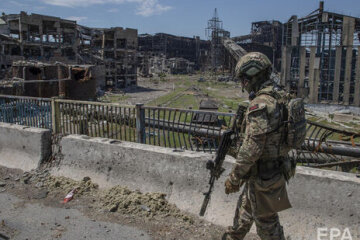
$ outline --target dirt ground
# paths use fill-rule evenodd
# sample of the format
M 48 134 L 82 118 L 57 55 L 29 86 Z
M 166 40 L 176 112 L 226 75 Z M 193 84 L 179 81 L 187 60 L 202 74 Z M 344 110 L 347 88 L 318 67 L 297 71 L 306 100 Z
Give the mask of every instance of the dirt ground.
M 102 101 L 106 101 L 115 102 L 122 104 L 130 105 L 134 105 L 138 103 L 142 103 L 145 104 L 155 99 L 167 94 L 173 90 L 173 82 L 169 81 L 163 82 L 160 84 L 156 81 L 152 81 L 148 78 L 144 78 L 138 77 L 138 86 L 129 88 L 124 90 L 120 92 L 107 92 L 104 97 L 101 98 Z
M 217 240 L 221 238 L 224 228 L 208 222 L 194 215 L 180 211 L 163 200 L 161 195 L 142 195 L 137 192 L 131 192 L 120 187 L 115 188 L 115 190 L 128 191 L 140 201 L 145 199 L 152 202 L 147 209 L 145 206 L 142 211 L 132 211 L 128 210 L 124 211 L 117 208 L 124 208 L 124 201 L 118 205 L 115 211 L 110 210 L 108 205 L 104 204 L 104 199 L 114 199 L 114 195 L 108 195 L 114 190 L 99 190 L 95 184 L 89 179 L 79 183 L 68 179 L 51 177 L 46 169 L 40 171 L 28 173 L 17 170 L 0 167 L 0 194 L 2 192 L 13 195 L 24 200 L 23 204 L 37 203 L 56 208 L 75 209 L 79 210 L 87 217 L 93 221 L 100 221 L 112 223 L 116 223 L 136 228 L 145 232 L 155 240 L 169 240 L 182 239 L 186 240 L 195 239 Z M 3 233 L 11 237 L 16 236 L 18 229 L 8 229 L 5 223 L 1 224 L 1 213 L 0 215 L 0 234 Z M 63 199 L 75 185 L 79 189 L 78 194 L 75 194 L 73 200 L 65 204 L 63 203 Z M 159 198 L 161 203 L 169 214 L 150 214 L 148 213 L 158 208 Z M 251 233 L 245 240 L 257 240 L 258 238 Z M 125 203 L 131 206 L 131 201 Z
M 106 92 L 104 96 L 100 98 L 101 101 L 112 102 L 129 105 L 133 105 L 137 103 L 142 103 L 146 105 L 158 105 L 160 102 L 162 106 L 173 107 L 178 107 L 175 102 L 179 95 L 185 95 L 180 100 L 183 108 L 191 107 L 197 109 L 201 99 L 210 98 L 214 99 L 218 101 L 220 110 L 225 103 L 232 106 L 225 106 L 227 108 L 236 108 L 238 102 L 243 99 L 247 99 L 247 94 L 242 92 L 239 84 L 232 82 L 219 82 L 207 75 L 196 74 L 192 75 L 168 75 L 164 78 L 155 77 L 151 78 L 138 77 L 138 86 L 125 89 L 119 92 L 111 91 Z M 187 102 L 192 100 L 193 96 L 196 96 L 195 107 L 192 103 L 186 104 Z M 204 82 L 199 82 L 199 79 L 204 79 Z M 169 96 L 162 101 L 162 97 L 167 96 Z M 171 104 L 164 104 L 167 100 Z M 159 102 L 153 102 L 158 98 Z M 173 104 L 170 102 L 174 100 Z

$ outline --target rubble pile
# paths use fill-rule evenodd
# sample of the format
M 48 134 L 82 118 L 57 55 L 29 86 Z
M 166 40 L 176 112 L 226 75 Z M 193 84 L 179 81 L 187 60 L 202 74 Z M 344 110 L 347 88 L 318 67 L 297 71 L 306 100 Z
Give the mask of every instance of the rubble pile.
M 46 171 L 45 173 L 41 172 L 32 174 L 28 173 L 26 175 L 37 188 L 40 182 L 42 188 L 46 188 L 47 192 L 63 192 L 64 194 L 74 192 L 74 196 L 77 198 L 81 196 L 87 195 L 87 196 L 91 195 L 98 199 L 96 207 L 98 207 L 106 211 L 139 216 L 148 218 L 159 217 L 161 218 L 170 216 L 188 223 L 192 224 L 194 220 L 189 216 L 184 214 L 174 205 L 169 203 L 166 199 L 166 194 L 160 193 L 142 193 L 138 190 L 132 191 L 125 187 L 118 186 L 105 190 L 99 190 L 99 186 L 91 181 L 90 177 L 84 177 L 81 181 L 77 181 L 64 177 L 58 177 L 52 176 Z M 40 178 L 36 176 L 40 174 Z
M 174 205 L 167 202 L 165 198 L 167 194 L 159 193 L 146 193 L 144 194 L 139 191 L 132 191 L 125 187 L 116 186 L 104 192 L 104 194 L 101 200 L 102 207 L 111 212 L 120 212 L 126 214 L 131 214 L 143 216 L 148 217 L 153 217 L 157 216 L 162 217 L 172 216 L 182 220 L 186 222 L 192 223 L 193 221 L 189 216 L 182 214 L 178 208 Z
M 92 182 L 90 177 L 85 177 L 80 181 L 76 181 L 69 178 L 58 176 L 51 176 L 47 169 L 43 170 L 38 169 L 29 172 L 25 172 L 20 176 L 13 180 L 20 181 L 25 184 L 33 184 L 39 191 L 34 198 L 39 199 L 46 198 L 49 193 L 59 193 L 65 195 L 64 203 L 71 201 L 72 197 L 78 198 L 82 196 L 90 196 L 99 201 L 94 201 L 94 207 L 106 211 L 132 215 L 148 218 L 158 218 L 173 217 L 179 220 L 191 224 L 195 223 L 192 217 L 182 213 L 174 204 L 170 204 L 166 199 L 166 194 L 160 193 L 142 193 L 138 190 L 133 191 L 119 185 L 105 190 L 100 190 L 98 184 Z M 6 183 L 0 181 L 0 188 L 5 187 Z M 65 200 L 71 192 L 71 196 L 66 202 Z M 6 179 L 10 179 L 9 175 Z
M 98 184 L 93 183 L 89 177 L 84 177 L 82 181 L 77 181 L 64 177 L 59 177 L 49 176 L 45 181 L 44 183 L 47 187 L 49 191 L 53 191 L 60 190 L 64 191 L 66 193 L 71 191 L 76 188 L 76 196 L 80 196 L 89 193 L 93 192 L 99 188 Z

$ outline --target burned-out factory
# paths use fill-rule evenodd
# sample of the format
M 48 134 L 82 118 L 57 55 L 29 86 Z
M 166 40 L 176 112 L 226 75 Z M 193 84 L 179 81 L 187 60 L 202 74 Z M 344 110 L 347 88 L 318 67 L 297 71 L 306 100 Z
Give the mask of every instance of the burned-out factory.
M 120 27 L 108 28 L 92 28 L 80 25 L 75 21 L 48 16 L 23 12 L 19 14 L 3 14 L 0 18 L 0 60 L 1 68 L 0 77 L 4 80 L 1 86 L 2 92 L 28 92 L 7 89 L 13 85 L 18 87 L 21 81 L 36 80 L 49 80 L 43 75 L 33 80 L 23 74 L 21 78 L 10 70 L 16 62 L 31 61 L 30 65 L 52 64 L 77 66 L 84 65 L 92 65 L 95 91 L 109 89 L 121 89 L 137 85 L 137 77 L 149 77 L 159 73 L 173 74 L 188 74 L 207 71 L 219 72 L 232 76 L 237 59 L 245 52 L 259 51 L 268 56 L 273 63 L 273 70 L 280 80 L 281 84 L 298 96 L 303 97 L 310 103 L 325 103 L 360 106 L 360 66 L 359 62 L 360 34 L 360 19 L 336 13 L 325 11 L 323 2 L 320 2 L 320 7 L 305 17 L 292 16 L 285 24 L 277 20 L 252 22 L 250 34 L 230 37 L 230 32 L 224 30 L 216 9 L 213 17 L 208 22 L 206 30 L 208 40 L 201 40 L 199 36 L 190 37 L 176 36 L 164 33 L 150 34 L 138 34 L 138 30 Z M 55 95 L 64 95 L 60 92 Z M 10 81 L 14 77 L 18 79 Z
M 159 0 L 0 0 L 0 240 L 20 239 L 155 240 L 259 240 L 360 239 L 360 5 L 354 0 L 330 1 L 265 0 L 259 1 L 247 0 L 181 1 Z

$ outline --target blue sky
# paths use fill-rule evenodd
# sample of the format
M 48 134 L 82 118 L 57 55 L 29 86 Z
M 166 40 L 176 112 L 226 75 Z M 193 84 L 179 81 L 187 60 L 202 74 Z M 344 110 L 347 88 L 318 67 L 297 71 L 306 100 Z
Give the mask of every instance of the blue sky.
M 11 13 L 18 13 L 22 10 L 31 13 L 36 13 L 60 17 L 68 19 L 77 20 L 79 24 L 92 27 L 113 27 L 117 26 L 135 28 L 139 30 L 139 33 L 150 33 L 163 32 L 178 35 L 191 37 L 197 35 L 204 39 L 207 20 L 212 17 L 214 9 L 217 8 L 225 29 L 230 31 L 232 36 L 248 34 L 250 31 L 251 22 L 255 21 L 270 20 L 275 20 L 286 21 L 293 15 L 304 16 L 317 8 L 320 1 L 310 0 L 191 0 L 0 0 L 0 12 Z M 329 0 L 325 2 L 325 10 L 327 10 L 353 16 L 360 17 L 360 7 L 359 0 Z

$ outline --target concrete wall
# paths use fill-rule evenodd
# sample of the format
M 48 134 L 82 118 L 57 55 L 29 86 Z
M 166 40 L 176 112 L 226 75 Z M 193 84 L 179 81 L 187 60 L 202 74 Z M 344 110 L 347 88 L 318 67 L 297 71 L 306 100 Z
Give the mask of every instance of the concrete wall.
M 203 194 L 208 188 L 207 183 L 210 175 L 205 168 L 206 161 L 214 156 L 204 153 L 186 152 L 175 152 L 171 149 L 125 142 L 75 135 L 62 138 L 61 145 L 64 158 L 57 167 L 53 169 L 53 174 L 78 179 L 89 176 L 102 187 L 108 187 L 119 184 L 145 192 L 163 192 L 167 194 L 169 201 L 175 204 L 181 209 L 198 215 L 203 198 Z M 360 199 L 360 179 L 354 175 L 336 172 L 299 167 L 296 177 L 289 184 L 289 196 L 294 208 L 280 213 L 281 219 L 287 235 L 291 235 L 292 239 L 316 239 L 316 231 L 318 227 L 336 227 L 342 229 L 349 227 L 354 240 L 360 238 Z M 210 221 L 224 226 L 231 225 L 238 194 L 225 195 L 223 186 L 225 178 L 231 169 L 234 159 L 228 157 L 224 164 L 226 171 L 216 184 L 205 218 Z
M 6 123 L 0 123 L 0 165 L 2 165 L 11 168 L 18 168 L 27 171 L 37 168 L 42 162 L 48 159 L 51 154 L 51 134 L 50 130 L 44 129 L 27 127 L 23 126 L 10 124 Z

